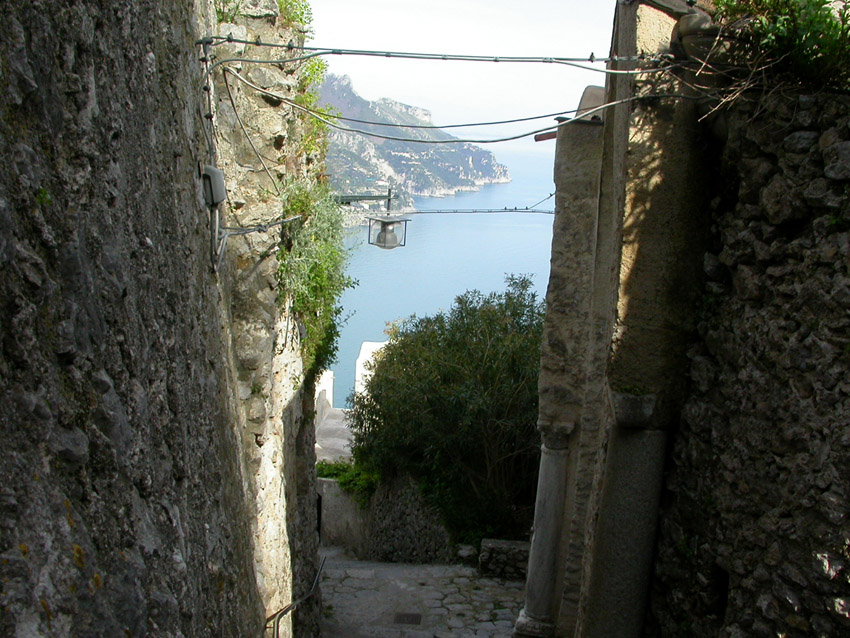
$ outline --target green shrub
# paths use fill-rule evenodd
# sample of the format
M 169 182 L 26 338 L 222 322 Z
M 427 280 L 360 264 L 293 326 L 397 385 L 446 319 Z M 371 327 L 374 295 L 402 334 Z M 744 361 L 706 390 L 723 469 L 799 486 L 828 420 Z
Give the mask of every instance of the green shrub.
M 299 69 L 298 92 L 294 100 L 298 105 L 317 112 L 326 119 L 331 119 L 338 114 L 333 107 L 324 107 L 320 105 L 320 88 L 324 80 L 327 69 L 327 62 L 319 58 L 312 58 L 302 63 Z M 298 109 L 297 114 L 303 123 L 303 135 L 299 145 L 299 152 L 316 157 L 322 162 L 326 156 L 328 141 L 327 137 L 329 128 L 326 123 Z
M 837 11 L 833 9 L 828 0 L 716 0 L 719 19 L 727 25 L 746 18 L 744 32 L 751 35 L 751 46 L 755 52 L 765 54 L 768 62 L 774 62 L 777 70 L 791 72 L 801 82 L 834 89 L 850 90 L 850 7 L 846 1 L 840 2 Z
M 343 491 L 352 495 L 361 508 L 365 508 L 377 488 L 379 481 L 378 475 L 374 472 L 370 472 L 358 466 L 349 460 L 340 460 L 335 462 L 323 461 L 318 461 L 316 465 L 317 476 L 321 478 L 327 478 L 336 480 Z
M 286 26 L 299 26 L 312 35 L 312 20 L 313 22 L 312 10 L 307 0 L 277 0 L 281 18 Z
M 413 317 L 392 328 L 388 345 L 377 356 L 363 393 L 354 394 L 348 422 L 354 433 L 353 452 L 357 466 L 378 473 L 384 480 L 405 471 L 414 477 L 427 501 L 440 510 L 445 524 L 456 541 L 475 542 L 484 536 L 494 535 L 505 538 L 523 538 L 530 528 L 534 503 L 540 438 L 537 429 L 537 386 L 544 305 L 538 301 L 527 277 L 509 277 L 507 291 L 485 295 L 473 290 L 458 297 L 449 312 L 423 318 Z
M 291 302 L 291 310 L 303 325 L 302 352 L 306 374 L 315 377 L 328 367 L 335 359 L 342 308 L 338 303 L 343 290 L 357 283 L 345 274 L 349 251 L 344 248 L 342 216 L 339 205 L 334 202 L 326 185 L 311 180 L 295 180 L 284 186 L 283 211 L 286 217 L 300 215 L 300 220 L 283 226 L 281 249 L 279 253 L 279 299 L 281 303 Z

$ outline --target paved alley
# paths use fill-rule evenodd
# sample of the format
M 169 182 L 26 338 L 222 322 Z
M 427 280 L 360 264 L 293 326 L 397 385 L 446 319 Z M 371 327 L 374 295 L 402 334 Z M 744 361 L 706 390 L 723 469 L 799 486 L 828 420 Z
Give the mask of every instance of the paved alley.
M 321 553 L 327 557 L 321 581 L 323 603 L 322 638 L 509 638 L 523 599 L 523 582 L 480 577 L 476 568 L 458 565 L 419 565 L 365 562 L 347 559 L 341 549 L 323 548 Z

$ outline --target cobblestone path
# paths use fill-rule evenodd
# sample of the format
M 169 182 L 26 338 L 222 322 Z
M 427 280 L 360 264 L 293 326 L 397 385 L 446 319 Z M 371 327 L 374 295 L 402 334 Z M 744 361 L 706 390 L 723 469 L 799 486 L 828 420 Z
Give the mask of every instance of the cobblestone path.
M 338 550 L 327 548 L 322 550 L 327 557 L 321 581 L 323 605 L 322 638 L 509 638 L 523 599 L 523 582 L 480 577 L 475 568 L 456 565 L 415 565 L 365 562 L 346 559 Z

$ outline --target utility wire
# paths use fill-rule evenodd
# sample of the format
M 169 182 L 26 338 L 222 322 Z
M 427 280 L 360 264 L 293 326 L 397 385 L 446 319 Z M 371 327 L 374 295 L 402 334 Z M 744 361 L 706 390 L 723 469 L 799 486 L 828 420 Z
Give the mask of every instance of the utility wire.
M 484 144 L 505 142 L 520 139 L 541 133 L 556 130 L 561 126 L 577 121 L 583 121 L 589 116 L 617 105 L 639 100 L 666 98 L 684 98 L 688 99 L 695 97 L 679 94 L 665 94 L 637 95 L 607 103 L 594 108 L 583 111 L 581 117 L 568 120 L 554 125 L 524 133 L 493 139 L 464 139 L 454 138 L 446 140 L 425 140 L 387 135 L 339 125 L 316 111 L 300 105 L 285 97 L 257 86 L 230 68 L 225 70 L 247 85 L 264 94 L 286 103 L 292 107 L 308 114 L 332 128 L 348 133 L 352 133 L 394 141 L 425 144 L 450 144 L 463 143 Z
M 239 236 L 257 232 L 267 232 L 270 228 L 294 221 L 302 217 L 300 214 L 292 217 L 285 217 L 281 216 L 271 222 L 263 224 L 259 224 L 251 227 L 222 227 L 221 230 L 228 236 Z
M 503 207 L 505 208 L 479 209 L 445 209 L 423 210 L 413 210 L 401 211 L 401 214 L 421 215 L 422 214 L 454 214 L 507 213 L 555 214 L 553 210 L 538 209 L 531 207 L 522 208 L 518 207 Z
M 214 127 L 212 123 L 212 93 L 211 84 L 206 80 L 203 87 L 207 97 L 207 114 L 204 113 L 200 103 L 198 103 L 198 109 L 201 117 L 202 127 L 201 127 L 205 137 L 207 145 L 210 165 L 215 163 L 215 151 L 212 136 L 214 136 Z M 209 66 L 210 56 L 209 51 L 210 45 L 206 43 L 203 46 L 203 55 L 201 59 L 205 67 L 205 77 L 209 78 Z M 212 133 L 206 129 L 209 123 Z
M 391 128 L 422 129 L 435 129 L 466 128 L 492 126 L 551 118 L 564 115 L 577 113 L 580 109 L 572 109 L 546 114 L 505 120 L 441 125 L 431 124 L 425 125 L 390 123 L 372 120 L 366 120 L 336 115 L 329 116 L 336 120 L 358 123 Z M 249 81 L 226 66 L 225 69 L 250 87 L 267 94 L 271 97 L 290 103 L 291 101 L 278 95 L 273 94 Z M 329 115 L 316 110 L 310 110 L 311 114 L 318 115 Z
M 227 75 L 223 74 L 224 81 L 230 102 L 237 120 L 244 135 L 252 149 L 260 161 L 276 192 L 279 196 L 282 195 L 276 181 L 270 172 L 262 156 L 257 149 L 245 127 L 240 116 L 227 79 Z
M 298 45 L 294 45 L 291 41 L 287 44 L 262 41 L 260 38 L 249 40 L 238 39 L 230 36 L 209 36 L 195 42 L 199 45 L 207 44 L 211 46 L 218 46 L 231 43 L 243 44 L 253 46 L 315 52 L 319 51 L 340 55 L 353 55 L 387 57 L 399 57 L 430 60 L 481 61 L 538 62 L 544 63 L 563 62 L 586 62 L 637 61 L 644 60 L 646 56 L 618 56 L 597 58 L 592 52 L 590 56 L 578 57 L 522 56 L 503 56 L 433 53 L 419 53 L 379 50 L 347 49 Z
M 648 58 L 644 56 L 618 56 L 597 58 L 592 52 L 589 57 L 508 56 L 471 55 L 459 54 L 440 54 L 390 51 L 309 47 L 265 42 L 260 40 L 252 41 L 220 36 L 210 36 L 196 42 L 206 46 L 216 46 L 229 43 L 236 43 L 263 47 L 284 48 L 288 50 L 307 51 L 312 53 L 294 58 L 283 58 L 275 60 L 257 60 L 249 58 L 230 58 L 219 61 L 210 67 L 210 72 L 220 65 L 229 62 L 242 62 L 266 64 L 280 64 L 306 60 L 323 55 L 348 55 L 389 58 L 440 61 L 488 62 L 505 63 L 538 63 L 567 65 L 586 70 L 608 74 L 616 74 L 629 75 L 659 72 L 663 69 L 658 67 L 635 69 L 618 69 L 588 67 L 586 63 L 631 62 L 643 62 L 656 63 L 661 62 L 662 58 Z
M 553 192 L 543 199 L 529 207 L 526 208 L 531 209 L 536 209 L 537 206 L 547 201 L 553 197 L 555 193 Z
M 365 120 L 336 115 L 331 116 L 336 120 L 365 124 L 384 127 L 418 129 L 436 129 L 467 128 L 499 125 L 551 118 L 568 114 L 576 113 L 580 109 L 574 109 L 541 115 L 497 121 L 466 123 L 442 125 L 431 124 L 427 125 L 405 124 L 383 122 L 371 120 Z

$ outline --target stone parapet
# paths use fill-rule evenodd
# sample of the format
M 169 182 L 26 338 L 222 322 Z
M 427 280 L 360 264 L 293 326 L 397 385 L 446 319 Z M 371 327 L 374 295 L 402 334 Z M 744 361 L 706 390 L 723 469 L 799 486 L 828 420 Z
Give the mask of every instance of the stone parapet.
M 482 539 L 478 562 L 479 572 L 483 574 L 513 580 L 525 579 L 527 571 L 530 544 L 525 541 L 517 541 L 490 539 Z

